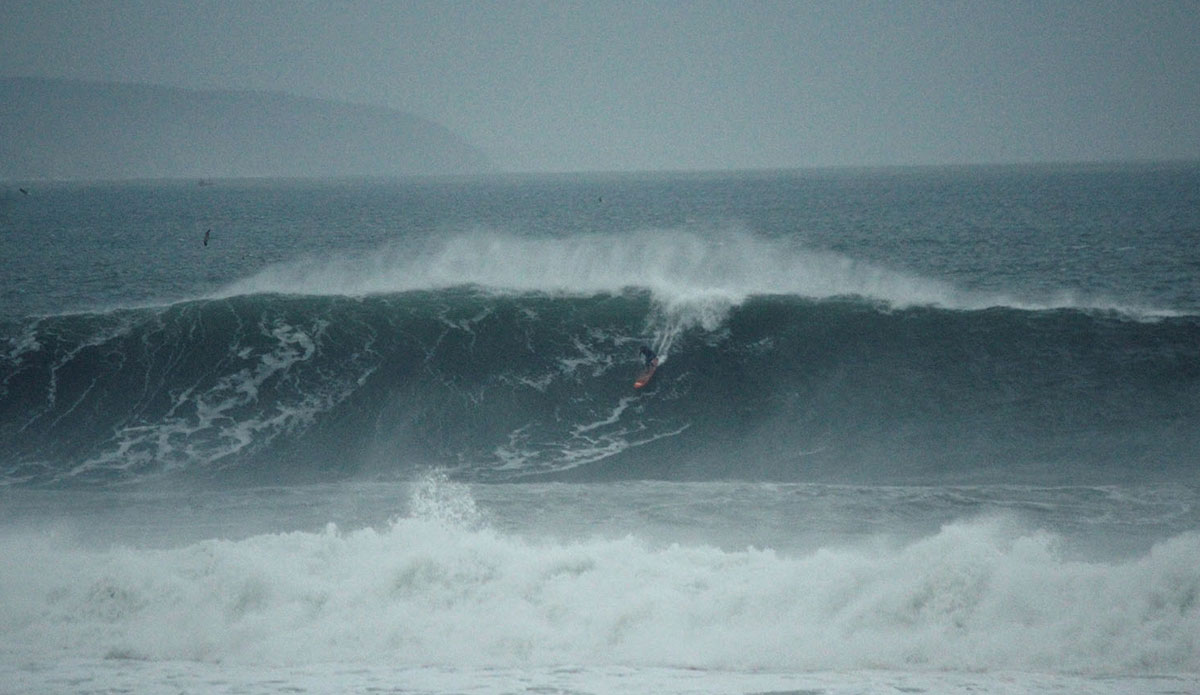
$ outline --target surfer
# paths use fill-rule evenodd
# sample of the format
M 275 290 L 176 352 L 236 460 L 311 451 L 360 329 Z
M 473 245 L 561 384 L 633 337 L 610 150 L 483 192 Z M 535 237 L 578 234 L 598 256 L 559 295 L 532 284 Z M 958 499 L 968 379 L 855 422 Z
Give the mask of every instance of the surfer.
M 639 351 L 645 362 L 645 366 L 648 367 L 652 366 L 657 356 L 650 347 L 646 345 L 642 345 Z
M 639 350 L 645 362 L 645 367 L 634 382 L 634 389 L 642 389 L 649 381 L 653 375 L 658 365 L 658 361 L 657 356 L 651 348 L 646 345 L 642 345 Z
M 209 242 L 209 241 L 211 229 L 207 229 L 204 235 L 203 242 L 203 244 L 206 248 Z

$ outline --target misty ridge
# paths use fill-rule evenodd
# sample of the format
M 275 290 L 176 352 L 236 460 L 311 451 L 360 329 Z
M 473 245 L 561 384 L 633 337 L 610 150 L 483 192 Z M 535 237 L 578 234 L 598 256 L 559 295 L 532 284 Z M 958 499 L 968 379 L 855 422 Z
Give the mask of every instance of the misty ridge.
M 97 180 L 143 178 L 301 177 L 469 174 L 489 170 L 492 164 L 481 150 L 436 122 L 391 109 L 294 96 L 275 92 L 203 91 L 161 86 L 32 78 L 0 78 L 0 179 Z

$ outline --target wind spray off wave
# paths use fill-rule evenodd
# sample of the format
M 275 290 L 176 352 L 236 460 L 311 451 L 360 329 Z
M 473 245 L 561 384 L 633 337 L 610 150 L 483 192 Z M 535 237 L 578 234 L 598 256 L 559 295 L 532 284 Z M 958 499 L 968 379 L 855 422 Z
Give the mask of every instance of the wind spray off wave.
M 784 240 L 771 239 L 734 229 L 701 231 L 648 229 L 560 238 L 530 238 L 488 231 L 461 234 L 419 244 L 395 242 L 365 253 L 303 260 L 276 265 L 220 291 L 223 296 L 266 292 L 323 295 L 361 295 L 473 285 L 501 291 L 544 292 L 577 295 L 618 293 L 628 288 L 647 289 L 666 305 L 720 301 L 733 305 L 755 294 L 792 294 L 810 298 L 861 296 L 904 306 L 930 304 L 958 306 L 963 300 L 953 288 L 945 283 L 879 267 L 831 252 L 806 249 Z

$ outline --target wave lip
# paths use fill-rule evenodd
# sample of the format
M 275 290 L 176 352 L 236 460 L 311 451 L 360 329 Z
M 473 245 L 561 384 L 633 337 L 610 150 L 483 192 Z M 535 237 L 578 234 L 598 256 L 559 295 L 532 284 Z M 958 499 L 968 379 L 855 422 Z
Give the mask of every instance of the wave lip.
M 1006 293 L 967 291 L 944 281 L 858 259 L 833 251 L 812 249 L 784 239 L 772 239 L 734 227 L 711 230 L 659 229 L 558 238 L 531 238 L 485 230 L 457 234 L 423 243 L 392 243 L 364 252 L 298 260 L 277 264 L 219 290 L 214 297 L 267 293 L 302 295 L 360 296 L 470 286 L 501 293 L 537 292 L 579 296 L 619 293 L 632 288 L 649 291 L 665 312 L 707 316 L 691 321 L 712 330 L 730 310 L 752 296 L 791 295 L 809 299 L 856 297 L 898 308 L 932 306 L 965 311 L 1002 307 L 1033 311 L 1068 309 L 1112 311 L 1142 320 L 1179 316 L 1179 311 L 1083 297 L 1067 290 L 1039 299 L 1022 299 Z
M 472 285 L 506 291 L 560 293 L 582 295 L 619 292 L 630 287 L 648 289 L 667 303 L 719 297 L 735 303 L 755 294 L 794 294 L 812 298 L 854 295 L 888 301 L 898 305 L 927 304 L 955 305 L 959 293 L 945 283 L 879 267 L 832 252 L 803 249 L 782 240 L 772 240 L 736 229 L 709 233 L 681 230 L 647 230 L 625 234 L 601 234 L 568 238 L 527 238 L 485 231 L 461 234 L 419 247 L 395 243 L 367 253 L 278 264 L 221 290 L 218 295 L 273 293 L 351 296 Z

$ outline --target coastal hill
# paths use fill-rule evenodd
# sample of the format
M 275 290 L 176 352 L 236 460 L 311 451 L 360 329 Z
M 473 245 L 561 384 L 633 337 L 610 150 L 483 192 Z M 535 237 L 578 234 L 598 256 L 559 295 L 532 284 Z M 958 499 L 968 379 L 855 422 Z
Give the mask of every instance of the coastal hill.
M 0 78 L 0 180 L 81 179 L 370 176 L 459 174 L 489 170 L 489 160 L 480 150 L 437 123 L 392 109 L 307 98 L 272 92 L 202 91 L 158 86 L 31 78 Z

